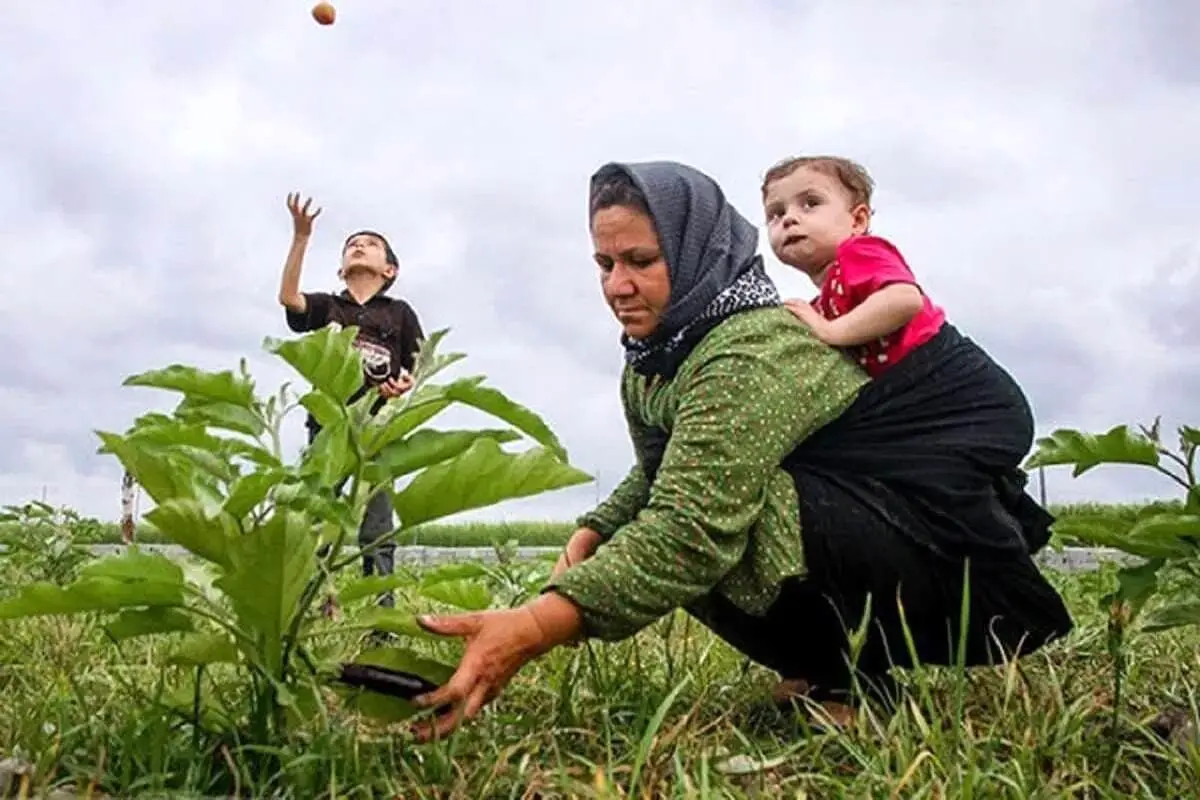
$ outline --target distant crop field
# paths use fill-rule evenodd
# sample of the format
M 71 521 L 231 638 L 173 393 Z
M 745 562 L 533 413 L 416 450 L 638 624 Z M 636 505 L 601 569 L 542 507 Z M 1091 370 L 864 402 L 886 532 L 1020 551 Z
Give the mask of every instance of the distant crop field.
M 420 526 L 404 532 L 396 539 L 399 545 L 485 547 L 515 539 L 521 547 L 558 546 L 564 544 L 574 528 L 572 520 L 554 521 L 469 522 L 454 524 L 433 524 Z M 1159 502 L 1143 504 L 1109 504 L 1093 503 L 1051 506 L 1051 511 L 1060 518 L 1085 515 L 1107 517 L 1115 524 L 1129 522 L 1170 509 L 1179 509 L 1180 503 Z M 77 523 L 75 533 L 79 540 L 94 543 L 120 543 L 120 533 L 118 524 L 85 520 Z M 166 541 L 151 525 L 138 525 L 136 540 L 145 543 L 162 543 Z

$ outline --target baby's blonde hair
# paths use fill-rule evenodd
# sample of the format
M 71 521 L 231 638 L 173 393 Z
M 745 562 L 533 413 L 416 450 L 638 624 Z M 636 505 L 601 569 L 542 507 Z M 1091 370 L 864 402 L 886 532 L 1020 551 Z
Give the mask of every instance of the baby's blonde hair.
M 871 202 L 875 184 L 866 168 L 851 159 L 837 156 L 820 155 L 814 156 L 790 157 L 777 163 L 767 170 L 762 183 L 762 192 L 764 199 L 771 183 L 786 177 L 801 168 L 808 168 L 833 178 L 839 182 L 849 195 L 851 207 L 862 204 L 871 210 Z

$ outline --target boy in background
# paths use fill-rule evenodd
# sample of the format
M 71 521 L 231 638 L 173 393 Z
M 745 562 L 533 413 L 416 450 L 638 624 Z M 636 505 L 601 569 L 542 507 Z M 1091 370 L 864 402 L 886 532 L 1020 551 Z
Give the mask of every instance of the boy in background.
M 388 241 L 381 234 L 366 230 L 352 234 L 345 240 L 338 274 L 346 288 L 338 293 L 299 291 L 303 261 L 320 208 L 310 211 L 311 197 L 301 205 L 297 193 L 288 194 L 287 205 L 293 220 L 294 233 L 282 275 L 278 300 L 285 309 L 287 325 L 296 333 L 313 331 L 332 323 L 359 328 L 354 345 L 362 355 L 365 383 L 349 398 L 351 403 L 376 386 L 381 395 L 371 412 L 377 412 L 387 400 L 401 395 L 411 389 L 415 357 L 424 335 L 415 310 L 405 301 L 385 294 L 395 281 L 399 263 Z M 358 535 L 359 546 L 365 548 L 393 530 L 393 510 L 390 495 L 382 490 L 369 500 Z M 391 575 L 394 570 L 394 543 L 390 542 L 363 556 L 363 575 Z M 311 413 L 306 420 L 310 445 L 321 428 Z M 394 607 L 394 597 L 390 591 L 380 598 L 380 605 Z

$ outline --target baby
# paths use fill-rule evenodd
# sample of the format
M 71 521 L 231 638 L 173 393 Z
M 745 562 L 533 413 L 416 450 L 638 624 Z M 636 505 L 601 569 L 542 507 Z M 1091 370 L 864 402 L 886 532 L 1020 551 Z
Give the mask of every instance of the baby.
M 864 168 L 845 158 L 829 156 L 791 158 L 774 165 L 764 177 L 762 191 L 770 244 L 778 259 L 807 274 L 821 292 L 811 304 L 789 299 L 785 305 L 827 344 L 848 349 L 873 378 L 937 335 L 945 320 L 945 313 L 925 296 L 899 250 L 883 238 L 870 235 L 872 180 Z

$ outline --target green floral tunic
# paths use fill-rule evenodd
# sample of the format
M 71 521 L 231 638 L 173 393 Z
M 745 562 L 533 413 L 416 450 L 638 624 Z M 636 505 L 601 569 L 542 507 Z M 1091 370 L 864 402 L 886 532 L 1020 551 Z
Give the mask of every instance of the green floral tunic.
M 649 380 L 626 367 L 621 384 L 622 400 L 638 463 L 607 499 L 577 522 L 597 531 L 606 539 L 592 558 L 566 571 L 548 585 L 581 607 L 585 635 L 610 641 L 627 637 L 678 607 L 698 606 L 713 589 L 750 614 L 762 614 L 773 602 L 785 577 L 804 573 L 797 495 L 792 478 L 779 467 L 783 458 L 811 433 L 842 413 L 868 379 L 850 360 L 820 341 L 785 308 L 773 307 L 739 313 L 716 327 L 698 344 L 671 381 Z M 670 434 L 654 484 L 648 484 L 641 467 L 651 426 Z

